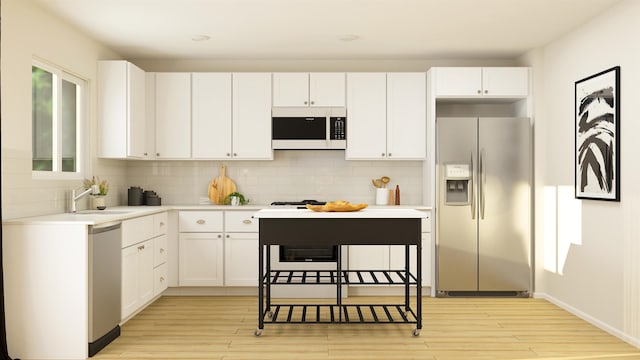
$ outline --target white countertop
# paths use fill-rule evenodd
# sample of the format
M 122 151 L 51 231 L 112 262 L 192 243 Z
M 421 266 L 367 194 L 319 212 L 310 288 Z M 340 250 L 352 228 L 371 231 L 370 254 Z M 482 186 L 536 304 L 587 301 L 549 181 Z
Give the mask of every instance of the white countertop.
M 324 217 L 348 217 L 355 218 L 378 217 L 376 218 L 393 217 L 397 218 L 406 217 L 426 217 L 424 211 L 432 210 L 430 206 L 412 205 L 390 206 L 371 206 L 358 212 L 346 213 L 316 213 L 310 210 L 288 208 L 284 209 L 271 207 L 267 204 L 256 204 L 239 206 L 204 204 L 178 204 L 174 205 L 152 206 L 122 206 L 110 207 L 104 210 L 85 210 L 75 213 L 62 213 L 4 220 L 2 225 L 26 225 L 45 224 L 49 225 L 60 224 L 74 224 L 88 226 L 98 225 L 113 222 L 121 221 L 137 217 L 173 210 L 210 211 L 251 211 L 260 212 L 264 218 L 264 214 L 279 214 L 277 217 L 309 217 L 311 213 Z M 419 211 L 414 209 L 424 210 Z M 275 215 L 269 217 L 276 217 Z
M 317 218 L 321 219 L 326 218 L 348 218 L 352 219 L 359 218 L 426 218 L 429 216 L 425 212 L 412 209 L 388 208 L 373 208 L 375 209 L 366 208 L 358 211 L 348 212 L 317 212 L 306 209 L 273 209 L 262 209 L 255 213 L 253 217 L 258 219 L 265 218 Z

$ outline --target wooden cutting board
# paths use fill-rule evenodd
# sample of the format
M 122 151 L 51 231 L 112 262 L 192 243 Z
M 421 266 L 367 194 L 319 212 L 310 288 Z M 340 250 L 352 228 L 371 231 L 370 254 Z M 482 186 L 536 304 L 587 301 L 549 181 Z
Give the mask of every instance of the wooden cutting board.
M 225 200 L 228 195 L 236 191 L 236 185 L 231 179 L 226 176 L 226 166 L 221 164 L 220 169 L 220 175 L 216 178 L 211 181 L 208 187 L 208 195 L 212 203 L 219 205 L 223 205 Z

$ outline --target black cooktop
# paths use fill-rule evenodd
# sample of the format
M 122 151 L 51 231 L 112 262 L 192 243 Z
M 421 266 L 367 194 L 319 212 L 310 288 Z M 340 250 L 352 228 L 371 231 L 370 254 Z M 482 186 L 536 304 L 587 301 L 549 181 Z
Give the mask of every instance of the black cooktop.
M 324 205 L 327 203 L 323 201 L 311 200 L 303 200 L 301 201 L 275 201 L 270 204 L 270 205 L 275 206 L 294 206 L 298 205 L 303 206 L 307 204 L 314 205 Z

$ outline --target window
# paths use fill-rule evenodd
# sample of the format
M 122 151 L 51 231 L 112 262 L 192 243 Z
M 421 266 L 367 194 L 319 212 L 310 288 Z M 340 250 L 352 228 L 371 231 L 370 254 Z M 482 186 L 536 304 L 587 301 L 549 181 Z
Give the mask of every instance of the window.
M 85 81 L 54 67 L 35 61 L 32 66 L 32 168 L 34 176 L 64 178 L 74 179 L 83 177 L 81 132 L 81 124 L 83 117 L 83 105 Z

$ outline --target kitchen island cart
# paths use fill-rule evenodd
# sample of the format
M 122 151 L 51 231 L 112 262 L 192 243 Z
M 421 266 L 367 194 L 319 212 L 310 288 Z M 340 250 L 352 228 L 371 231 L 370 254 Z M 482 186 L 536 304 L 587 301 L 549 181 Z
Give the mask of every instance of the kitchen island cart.
M 253 217 L 259 219 L 259 247 L 258 326 L 255 332 L 256 337 L 262 334 L 265 323 L 356 323 L 379 324 L 403 323 L 416 324 L 413 335 L 419 335 L 422 325 L 422 298 L 421 219 L 429 216 L 423 212 L 411 209 L 368 209 L 352 212 L 316 212 L 305 209 L 265 209 L 257 212 Z M 271 245 L 299 245 L 336 246 L 338 253 L 335 270 L 274 270 L 271 266 Z M 403 269 L 388 269 L 372 270 L 344 269 L 341 253 L 343 245 L 402 245 L 405 249 L 405 265 Z M 404 289 L 404 302 L 392 304 L 344 304 L 342 297 L 342 285 L 402 285 Z M 308 304 L 274 301 L 271 296 L 271 285 L 336 285 L 336 301 Z M 416 274 L 410 272 L 410 250 L 412 246 L 416 246 Z M 410 304 L 410 288 L 415 286 L 415 309 Z

